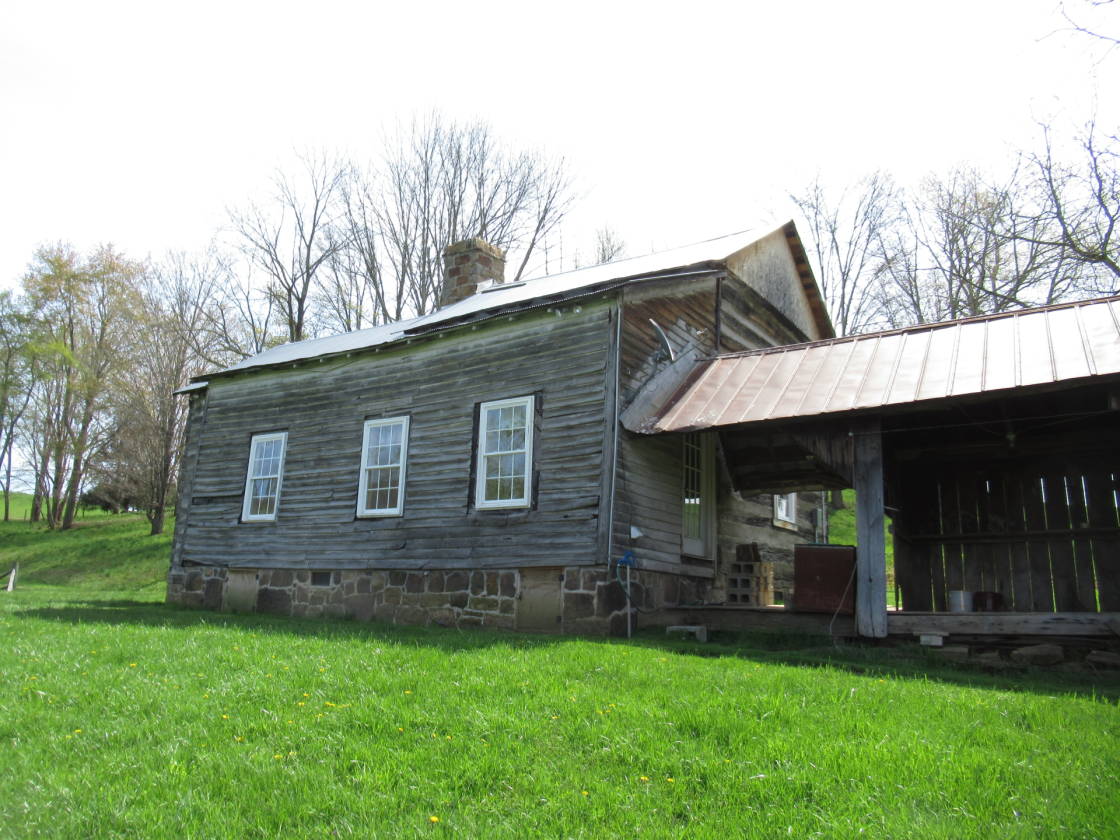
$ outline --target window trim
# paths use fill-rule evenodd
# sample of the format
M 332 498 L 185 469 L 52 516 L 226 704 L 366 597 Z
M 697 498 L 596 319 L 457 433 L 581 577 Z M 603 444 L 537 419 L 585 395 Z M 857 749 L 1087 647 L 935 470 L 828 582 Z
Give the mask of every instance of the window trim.
M 276 520 L 279 509 L 287 451 L 287 431 L 254 434 L 251 436 L 249 457 L 246 469 L 246 476 L 244 486 L 241 522 L 270 522 Z M 281 441 L 281 447 L 276 479 L 277 483 L 274 495 L 273 511 L 268 514 L 252 514 L 250 511 L 252 499 L 251 491 L 253 479 L 261 477 L 254 476 L 253 470 L 259 445 L 277 440 Z
M 797 511 L 798 493 L 795 491 L 787 493 L 776 493 L 772 494 L 773 500 L 773 524 L 776 526 L 796 530 L 798 526 Z M 779 498 L 788 497 L 788 502 L 787 507 L 790 511 L 788 515 L 782 515 L 779 511 Z
M 360 518 L 403 516 L 407 468 L 410 426 L 410 418 L 407 414 L 401 416 L 367 419 L 363 426 L 362 447 L 360 461 L 356 516 Z M 396 464 L 399 469 L 399 489 L 396 506 L 392 508 L 366 508 L 365 503 L 368 493 L 368 472 L 370 467 L 366 462 L 368 454 L 370 432 L 374 427 L 402 424 L 400 461 Z
M 534 394 L 525 396 L 482 402 L 479 406 L 475 453 L 476 477 L 474 499 L 476 510 L 498 510 L 531 507 L 533 494 L 532 486 L 536 399 Z M 486 459 L 488 454 L 501 454 L 484 452 L 486 436 L 486 415 L 491 410 L 524 405 L 526 418 L 524 447 L 525 463 L 523 472 L 524 492 L 521 498 L 500 500 L 485 500 L 486 476 Z

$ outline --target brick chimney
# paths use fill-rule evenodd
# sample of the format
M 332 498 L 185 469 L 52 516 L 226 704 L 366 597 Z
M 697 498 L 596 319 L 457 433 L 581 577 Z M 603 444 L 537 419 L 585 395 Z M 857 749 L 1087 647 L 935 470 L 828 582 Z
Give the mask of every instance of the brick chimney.
M 473 238 L 448 245 L 444 252 L 444 285 L 440 303 L 440 309 L 472 295 L 483 286 L 504 283 L 505 263 L 505 252 L 479 238 Z

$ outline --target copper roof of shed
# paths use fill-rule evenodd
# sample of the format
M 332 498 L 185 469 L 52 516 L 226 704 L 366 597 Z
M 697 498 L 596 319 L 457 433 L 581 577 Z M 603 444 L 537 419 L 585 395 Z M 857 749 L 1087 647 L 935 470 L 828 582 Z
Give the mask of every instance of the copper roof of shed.
M 883 408 L 1094 377 L 1120 374 L 1120 296 L 1068 304 L 1063 304 L 837 339 L 720 356 L 700 362 L 686 383 L 658 414 L 634 425 L 634 430 L 646 433 L 680 431 Z

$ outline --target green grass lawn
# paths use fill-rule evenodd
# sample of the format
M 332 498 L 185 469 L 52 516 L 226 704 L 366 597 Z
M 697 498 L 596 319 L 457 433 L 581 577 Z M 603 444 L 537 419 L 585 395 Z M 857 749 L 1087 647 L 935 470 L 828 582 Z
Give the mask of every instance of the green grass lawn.
M 1120 685 L 1114 676 L 1033 671 L 990 673 L 947 664 L 919 647 L 837 647 L 816 638 L 728 635 L 707 646 L 649 635 L 627 642 L 228 615 L 166 607 L 149 578 L 161 569 L 145 543 L 146 522 L 111 518 L 80 530 L 110 549 L 134 548 L 136 577 L 126 588 L 105 583 L 126 580 L 120 557 L 103 557 L 112 574 L 100 578 L 92 553 L 66 535 L 43 533 L 15 549 L 10 541 L 16 522 L 0 531 L 0 565 L 21 557 L 25 584 L 0 603 L 0 837 L 258 838 L 415 837 L 782 837 L 1120 838 Z
M 837 545 L 857 545 L 855 502 L 855 491 L 851 489 L 843 490 L 844 507 L 830 512 L 829 517 L 829 543 Z M 884 524 L 887 580 L 887 603 L 889 607 L 897 607 L 899 599 L 895 586 L 893 546 L 893 537 L 890 530 L 890 520 L 888 516 Z
M 80 589 L 127 591 L 134 596 L 146 593 L 152 597 L 163 598 L 175 519 L 168 517 L 164 535 L 149 537 L 149 524 L 143 514 L 110 514 L 97 510 L 82 511 L 73 530 L 49 533 L 42 525 L 31 526 L 26 520 L 30 506 L 30 495 L 14 492 L 12 502 L 12 522 L 0 522 L 0 574 L 6 575 L 15 563 L 20 563 L 20 583 L 64 585 Z

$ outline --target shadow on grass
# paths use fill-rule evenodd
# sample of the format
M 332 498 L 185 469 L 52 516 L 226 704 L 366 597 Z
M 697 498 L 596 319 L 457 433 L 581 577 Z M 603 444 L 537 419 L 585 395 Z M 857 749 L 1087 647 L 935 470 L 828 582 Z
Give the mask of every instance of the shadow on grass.
M 892 645 L 835 644 L 825 637 L 783 633 L 717 633 L 709 643 L 667 639 L 656 631 L 644 630 L 632 639 L 580 639 L 585 643 L 646 648 L 679 655 L 706 658 L 729 657 L 767 664 L 832 669 L 860 676 L 928 680 L 978 688 L 1090 697 L 1120 701 L 1120 673 L 1113 671 L 1056 671 L 1040 669 L 994 669 L 988 666 L 948 662 L 915 644 Z M 484 649 L 493 646 L 527 648 L 558 645 L 575 640 L 571 637 L 529 634 L 498 630 L 403 626 L 345 620 L 305 619 L 257 614 L 220 613 L 132 599 L 68 600 L 64 606 L 10 606 L 10 616 L 78 624 L 91 623 L 177 628 L 227 628 L 292 637 L 360 639 L 383 643 L 430 646 L 451 653 Z

